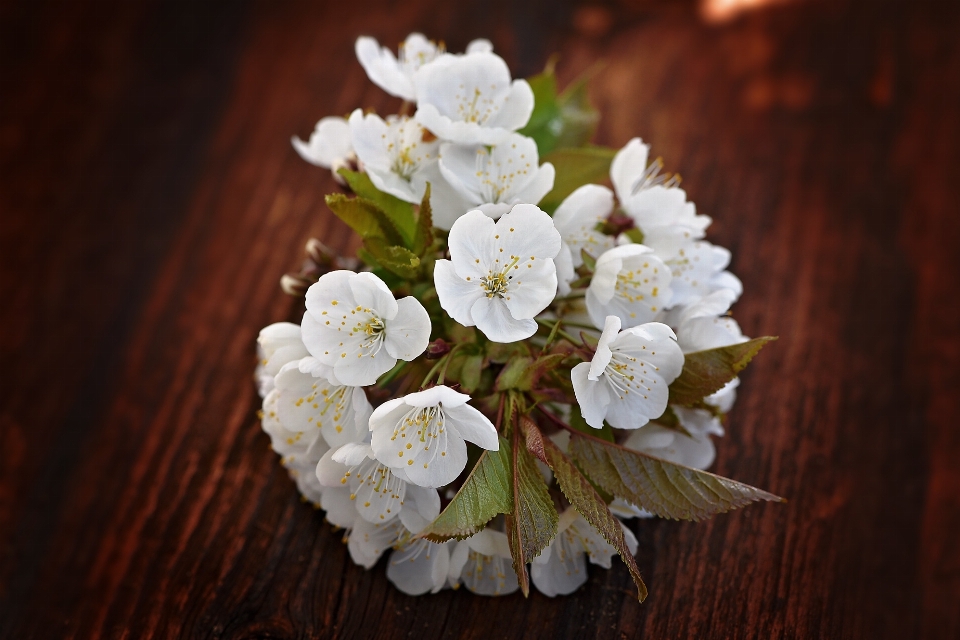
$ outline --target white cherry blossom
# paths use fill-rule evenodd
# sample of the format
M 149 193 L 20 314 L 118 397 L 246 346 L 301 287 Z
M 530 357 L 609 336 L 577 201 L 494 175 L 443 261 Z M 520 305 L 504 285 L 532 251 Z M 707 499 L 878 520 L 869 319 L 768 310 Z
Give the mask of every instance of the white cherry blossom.
M 498 596 L 512 593 L 520 587 L 512 563 L 512 559 L 506 534 L 487 527 L 468 538 L 457 543 L 451 554 L 449 568 L 449 582 L 455 586 L 462 582 L 470 591 L 480 595 Z
M 349 166 L 355 156 L 352 144 L 352 137 L 349 124 L 345 118 L 329 116 L 323 118 L 317 123 L 308 143 L 295 136 L 291 140 L 294 148 L 302 159 L 317 166 L 331 170 L 337 179 L 341 178 L 335 173 L 339 168 Z
M 349 553 L 354 563 L 369 569 L 373 567 L 385 552 L 395 546 L 407 532 L 397 518 L 385 523 L 373 523 L 358 517 L 349 532 L 347 540 Z
M 615 246 L 615 239 L 600 232 L 595 229 L 613 212 L 614 202 L 613 194 L 608 188 L 598 185 L 589 184 L 580 187 L 568 196 L 558 207 L 553 216 L 553 221 L 562 239 L 561 249 L 555 261 L 557 266 L 558 278 L 558 291 L 560 295 L 566 295 L 570 293 L 569 283 L 576 277 L 575 269 L 583 264 L 581 249 L 596 258 Z
M 592 362 L 578 364 L 571 370 L 571 382 L 584 420 L 594 428 L 602 428 L 605 419 L 613 427 L 624 429 L 636 429 L 663 414 L 667 406 L 669 394 L 668 387 L 679 375 L 683 367 L 684 357 L 677 343 L 675 333 L 667 326 L 660 323 L 650 323 L 620 331 L 621 324 L 617 316 L 608 316 Z
M 605 319 L 611 315 L 617 316 L 625 327 L 635 326 L 654 320 L 669 304 L 672 296 L 670 271 L 648 246 L 636 244 L 627 244 L 608 250 L 597 259 L 595 270 L 585 296 L 585 302 L 592 321 L 597 328 L 604 326 Z
M 337 270 L 324 275 L 306 291 L 306 310 L 302 324 L 303 341 L 312 355 L 321 363 L 333 368 L 335 376 L 341 383 L 352 386 L 374 385 L 378 377 L 393 367 L 398 359 L 413 360 L 426 349 L 432 327 L 428 314 L 419 301 L 412 297 L 395 300 L 388 287 L 374 274 Z
M 668 317 L 668 322 L 677 326 L 678 342 L 685 353 L 717 348 L 745 342 L 748 338 L 743 335 L 737 322 L 731 317 L 725 315 L 737 297 L 737 293 L 729 289 L 722 289 L 703 297 L 694 303 L 673 311 Z
M 368 443 L 349 443 L 326 453 L 316 465 L 316 475 L 322 485 L 330 487 L 345 486 L 350 487 L 350 499 L 354 501 L 357 511 L 362 518 L 373 523 L 386 522 L 402 514 L 403 510 L 416 517 L 412 519 L 402 517 L 405 526 L 410 522 L 420 525 L 431 522 L 440 513 L 440 500 L 436 489 L 420 487 L 409 483 L 402 470 L 392 470 L 377 461 Z
M 261 330 L 257 340 L 258 364 L 255 373 L 261 398 L 265 397 L 274 387 L 274 378 L 283 366 L 289 362 L 299 360 L 309 354 L 301 339 L 301 329 L 299 325 L 287 322 L 279 322 L 270 325 Z
M 387 47 L 380 47 L 377 41 L 370 37 L 361 37 L 356 41 L 355 50 L 358 59 L 371 81 L 390 94 L 408 101 L 416 101 L 413 79 L 418 68 L 431 62 L 445 51 L 445 45 L 429 40 L 420 33 L 412 33 L 399 45 L 397 57 Z M 493 48 L 489 40 L 479 39 L 471 42 L 467 48 L 467 53 L 490 52 Z
M 434 277 L 440 304 L 454 320 L 465 326 L 476 326 L 489 339 L 495 342 L 508 343 L 528 338 L 537 331 L 535 316 L 546 308 L 555 297 L 557 288 L 556 268 L 553 260 L 560 250 L 561 239 L 550 217 L 534 205 L 519 204 L 495 222 L 480 211 L 471 211 L 459 218 L 452 227 L 448 238 L 451 260 L 436 261 Z
M 442 139 L 465 144 L 497 144 L 503 142 L 509 135 L 527 123 L 533 110 L 534 98 L 531 88 L 525 80 L 511 80 L 510 72 L 505 62 L 493 52 L 477 52 L 464 56 L 442 55 L 418 70 L 414 79 L 418 107 L 415 117 L 426 128 Z
M 466 403 L 470 397 L 443 386 L 438 386 L 388 401 L 375 409 L 369 421 L 372 449 L 378 461 L 394 470 L 401 470 L 409 481 L 422 487 L 439 487 L 450 483 L 463 471 L 467 460 L 465 439 L 485 449 L 496 451 L 500 448 L 496 429 L 484 415 Z
M 536 204 L 554 187 L 555 169 L 551 163 L 540 164 L 536 142 L 531 138 L 514 133 L 509 135 L 504 141 L 491 147 L 484 145 L 469 145 L 446 143 L 441 146 L 439 168 L 444 178 L 457 193 L 461 200 L 454 212 L 478 209 L 495 219 L 507 212 L 517 203 Z M 451 218 L 448 207 L 440 207 L 437 225 L 448 229 L 456 217 Z
M 399 590 L 409 595 L 421 595 L 427 593 L 437 593 L 447 585 L 450 563 L 450 551 L 457 544 L 452 541 L 438 544 L 425 539 L 415 539 L 402 547 L 392 552 L 386 571 L 387 577 Z
M 675 306 L 691 304 L 716 291 L 727 290 L 732 292 L 734 301 L 742 292 L 742 283 L 735 275 L 725 270 L 730 263 L 731 253 L 726 249 L 696 238 L 687 227 L 679 225 L 654 228 L 644 235 L 644 244 L 654 250 L 655 255 L 662 260 L 670 270 L 672 277 L 671 288 L 673 292 L 670 304 Z M 625 242 L 627 238 L 621 237 L 621 242 Z
M 288 429 L 282 424 L 277 405 L 280 394 L 280 390 L 274 389 L 264 398 L 261 425 L 263 430 L 270 437 L 272 449 L 281 456 L 281 463 L 295 481 L 301 494 L 314 505 L 319 505 L 322 500 L 323 488 L 316 479 L 314 471 L 317 461 L 328 451 L 328 445 L 315 429 L 304 433 Z
M 365 114 L 358 108 L 349 118 L 355 152 L 371 180 L 378 189 L 405 201 L 418 204 L 422 201 L 427 181 L 433 181 L 434 169 L 437 162 L 440 143 L 427 132 L 413 118 L 391 116 L 385 121 L 375 114 Z
M 648 165 L 649 147 L 639 138 L 634 138 L 617 153 L 611 165 L 610 176 L 622 208 L 627 213 L 646 236 L 660 229 L 672 229 L 681 237 L 697 239 L 704 237 L 706 227 L 712 222 L 708 216 L 697 215 L 694 204 L 687 201 L 685 192 L 675 186 L 676 180 L 659 175 L 662 163 L 658 160 Z
M 612 562 L 612 557 L 618 553 L 572 506 L 559 516 L 557 537 L 531 563 L 530 577 L 534 585 L 540 592 L 549 597 L 571 594 L 587 581 L 587 556 L 591 563 L 610 569 Z M 621 524 L 627 546 L 631 554 L 635 554 L 638 546 L 637 540 L 631 531 Z
M 715 430 L 716 424 L 712 422 L 709 412 L 678 407 L 673 408 L 680 413 L 693 412 L 704 415 L 689 416 L 685 415 L 681 422 L 690 435 L 655 424 L 650 424 L 630 434 L 624 444 L 628 448 L 678 464 L 697 469 L 705 469 L 711 465 L 715 457 L 715 448 L 709 437 L 710 434 L 723 435 Z M 697 429 L 696 425 L 704 425 L 705 429 Z

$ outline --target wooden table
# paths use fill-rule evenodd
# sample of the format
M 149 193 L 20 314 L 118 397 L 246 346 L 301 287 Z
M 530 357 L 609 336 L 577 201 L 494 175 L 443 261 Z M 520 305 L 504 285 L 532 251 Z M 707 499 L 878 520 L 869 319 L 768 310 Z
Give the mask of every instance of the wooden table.
M 147 638 L 463 637 L 628 638 L 959 638 L 960 621 L 960 11 L 954 2 L 795 2 L 747 13 L 725 24 L 706 24 L 696 4 L 663 0 L 578 7 L 566 2 L 249 2 L 30 2 L 0 7 L 0 308 L 3 370 L 0 457 L 0 636 L 11 638 Z M 382 572 L 356 568 L 322 515 L 301 502 L 258 425 L 252 373 L 255 333 L 268 322 L 299 317 L 297 303 L 279 292 L 278 276 L 297 267 L 308 236 L 349 251 L 350 235 L 324 208 L 322 196 L 335 188 L 328 174 L 299 160 L 289 145 L 290 134 L 308 135 L 318 117 L 364 107 L 393 110 L 398 104 L 368 82 L 353 56 L 353 39 L 364 32 L 391 44 L 419 29 L 459 50 L 473 37 L 489 36 L 519 76 L 536 73 L 555 50 L 563 83 L 602 60 L 591 91 L 604 116 L 596 141 L 616 147 L 640 134 L 683 180 L 699 211 L 714 217 L 711 239 L 731 249 L 746 291 L 734 311 L 747 334 L 782 336 L 748 371 L 713 470 L 787 496 L 789 504 L 755 506 L 702 524 L 638 521 L 639 561 L 652 595 L 638 606 L 624 567 L 596 571 L 575 596 L 486 599 L 461 591 L 411 599 L 392 588 Z

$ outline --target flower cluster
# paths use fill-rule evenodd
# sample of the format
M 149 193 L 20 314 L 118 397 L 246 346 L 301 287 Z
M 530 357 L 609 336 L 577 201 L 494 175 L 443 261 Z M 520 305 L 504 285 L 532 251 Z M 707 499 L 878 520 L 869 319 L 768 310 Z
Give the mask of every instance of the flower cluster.
M 480 595 L 502 595 L 534 586 L 546 596 L 571 593 L 586 581 L 586 560 L 609 568 L 613 554 L 625 561 L 643 599 L 646 592 L 633 556 L 638 542 L 623 521 L 635 517 L 702 518 L 775 495 L 703 472 L 714 460 L 713 436 L 723 435 L 723 418 L 735 402 L 737 375 L 768 339 L 747 340 L 728 311 L 743 289 L 729 270 L 730 252 L 703 239 L 711 219 L 697 213 L 675 176 L 666 175 L 638 137 L 617 151 L 588 145 L 596 120 L 580 82 L 558 95 L 552 69 L 527 80 L 515 79 L 487 40 L 474 40 L 463 54 L 451 54 L 419 34 L 411 34 L 395 54 L 368 37 L 357 40 L 356 55 L 372 82 L 404 102 L 396 116 L 355 111 L 347 118 L 323 117 L 308 142 L 293 138 L 294 149 L 308 162 L 329 169 L 348 193 L 327 196 L 328 207 L 363 238 L 357 261 L 338 260 L 315 239 L 308 246 L 310 268 L 283 281 L 285 290 L 305 296 L 302 324 L 274 323 L 260 332 L 257 378 L 263 399 L 262 426 L 303 495 L 342 530 L 353 561 L 369 569 L 390 549 L 386 575 L 403 592 L 416 595 L 462 585 Z

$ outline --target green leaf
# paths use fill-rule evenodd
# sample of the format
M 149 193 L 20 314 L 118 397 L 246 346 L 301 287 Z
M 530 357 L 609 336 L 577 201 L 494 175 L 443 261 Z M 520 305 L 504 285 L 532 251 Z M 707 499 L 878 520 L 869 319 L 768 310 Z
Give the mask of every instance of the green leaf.
M 563 92 L 558 95 L 557 82 L 554 70 L 556 58 L 550 60 L 543 72 L 527 79 L 534 95 L 534 108 L 527 125 L 518 132 L 534 139 L 541 157 L 557 148 L 579 147 L 589 142 L 595 131 L 600 115 L 590 104 L 587 91 L 588 79 L 593 75 L 593 71 L 588 72 L 569 85 Z
M 567 357 L 567 353 L 555 353 L 541 356 L 535 360 L 530 357 L 516 357 L 510 360 L 501 372 L 497 380 L 496 391 L 502 391 L 513 389 L 524 391 L 532 390 L 537 384 L 541 376 L 557 366 Z
M 547 485 L 534 460 L 523 444 L 519 442 L 519 429 L 515 428 L 512 448 L 513 490 L 514 509 L 512 514 L 507 516 L 506 521 L 508 538 L 515 571 L 525 596 L 529 595 L 529 578 L 527 573 L 526 564 L 539 555 L 557 534 L 558 522 L 558 515 L 548 491 Z
M 419 257 L 404 247 L 387 244 L 381 237 L 371 237 L 364 240 L 364 246 L 383 268 L 403 278 L 410 279 L 416 279 L 420 262 Z
M 502 513 L 507 514 L 512 512 L 513 506 L 511 475 L 511 447 L 507 440 L 501 437 L 498 451 L 484 451 L 479 460 L 456 495 L 439 516 L 418 535 L 438 543 L 453 539 L 465 539 L 481 529 L 495 516 Z
M 581 248 L 581 257 L 584 266 L 592 272 L 596 270 L 596 258 L 589 253 L 583 248 Z
M 372 202 L 381 210 L 403 237 L 403 244 L 408 247 L 412 247 L 416 224 L 412 205 L 390 194 L 380 191 L 372 182 L 366 173 L 355 172 L 342 167 L 338 172 L 347 182 L 351 189 L 359 196 Z
M 424 256 L 433 243 L 434 239 L 432 217 L 432 211 L 430 203 L 431 189 L 430 183 L 427 183 L 417 219 L 412 249 L 418 256 Z
M 586 473 L 604 489 L 614 495 L 664 518 L 698 521 L 760 500 L 783 502 L 782 498 L 751 486 L 706 472 L 690 468 L 625 448 L 618 445 L 572 434 L 569 448 L 571 456 L 581 464 Z
M 558 137 L 563 128 L 561 107 L 558 101 L 556 77 L 553 68 L 554 60 L 551 60 L 543 72 L 527 79 L 534 96 L 534 107 L 527 125 L 519 130 L 520 134 L 533 138 L 537 144 L 538 152 L 542 156 L 556 147 Z
M 605 422 L 601 429 L 596 429 L 587 424 L 581 413 L 579 405 L 573 404 L 571 407 L 571 413 L 569 423 L 571 427 L 581 432 L 610 442 L 614 442 L 614 436 L 611 426 Z
M 608 177 L 610 165 L 616 153 L 615 149 L 597 146 L 586 146 L 588 147 L 559 149 L 543 157 L 542 162 L 551 162 L 556 170 L 556 175 L 553 190 L 546 195 L 539 206 L 544 209 L 553 210 L 572 192 L 585 184 L 603 181 Z
M 383 238 L 388 244 L 395 245 L 404 244 L 402 238 L 392 223 L 374 202 L 361 197 L 349 198 L 342 194 L 329 194 L 325 199 L 328 206 L 335 214 L 363 238 Z
M 464 391 L 471 392 L 477 389 L 480 384 L 484 358 L 482 354 L 468 355 L 464 361 L 459 378 Z
M 642 231 L 638 228 L 635 227 L 624 232 L 624 234 L 631 242 L 642 245 L 645 237 Z
M 498 364 L 505 364 L 515 357 L 519 357 L 528 354 L 528 350 L 522 342 L 508 343 L 503 343 L 489 342 L 486 349 L 489 361 Z
M 756 354 L 769 342 L 777 339 L 773 337 L 761 337 L 738 344 L 686 354 L 683 370 L 680 375 L 670 386 L 670 403 L 685 406 L 693 406 L 709 395 L 719 390 L 745 368 Z
M 527 368 L 533 363 L 534 359 L 529 356 L 517 356 L 510 359 L 501 371 L 497 379 L 495 390 L 498 392 L 510 389 L 520 389 L 521 380 Z
M 575 147 L 583 146 L 591 140 L 599 122 L 600 116 L 598 111 L 590 103 L 587 89 L 589 80 L 593 73 L 592 69 L 569 85 L 558 98 L 557 102 L 560 109 L 560 117 L 561 127 L 556 143 L 556 148 Z
M 547 459 L 564 495 L 590 525 L 594 527 L 608 543 L 614 547 L 626 565 L 637 588 L 639 601 L 642 602 L 648 595 L 647 589 L 642 579 L 635 559 L 627 547 L 620 522 L 610 511 L 607 505 L 588 480 L 549 438 L 544 438 L 543 442 Z

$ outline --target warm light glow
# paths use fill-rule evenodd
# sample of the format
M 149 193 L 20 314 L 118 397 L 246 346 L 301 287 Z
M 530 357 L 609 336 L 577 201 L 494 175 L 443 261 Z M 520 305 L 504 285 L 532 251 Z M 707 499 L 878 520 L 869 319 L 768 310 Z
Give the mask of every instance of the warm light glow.
M 777 3 L 785 2 L 787 0 L 703 0 L 702 5 L 702 13 L 704 18 L 710 22 L 723 22 L 731 19 L 741 13 L 750 10 L 762 8 Z

